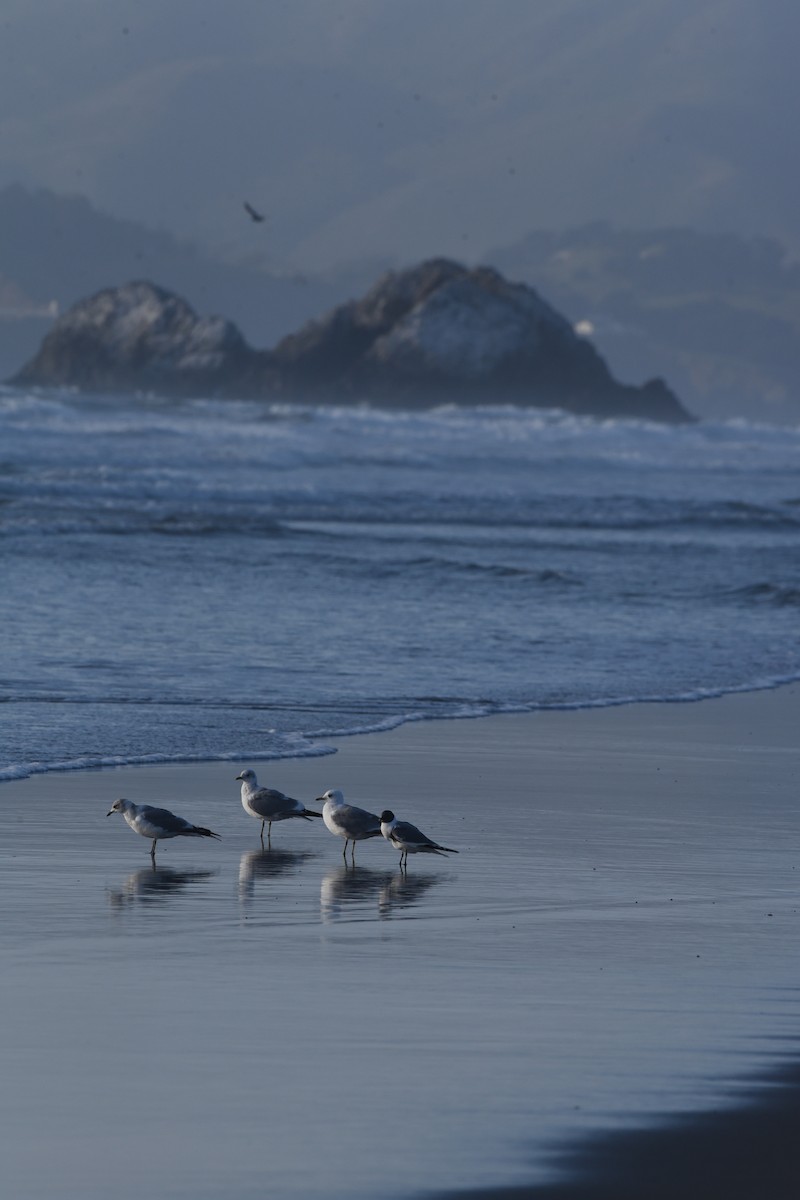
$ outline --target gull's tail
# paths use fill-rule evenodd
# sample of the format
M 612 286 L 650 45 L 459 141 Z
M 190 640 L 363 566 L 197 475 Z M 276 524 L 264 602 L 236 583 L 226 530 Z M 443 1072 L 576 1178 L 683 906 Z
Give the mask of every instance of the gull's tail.
M 322 818 L 322 813 L 315 810 L 310 810 L 306 809 L 302 815 L 306 817 L 313 817 Z
M 191 836 L 206 837 L 221 840 L 221 836 L 204 827 L 192 826 L 191 828 L 184 831 L 186 835 Z
M 445 847 L 438 844 L 433 844 L 432 848 L 435 852 L 458 853 L 460 852 L 452 848 Z

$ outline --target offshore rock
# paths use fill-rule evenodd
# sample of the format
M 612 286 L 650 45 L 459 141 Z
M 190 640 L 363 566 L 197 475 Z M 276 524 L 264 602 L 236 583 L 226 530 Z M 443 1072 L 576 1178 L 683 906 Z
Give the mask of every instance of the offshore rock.
M 462 403 L 511 403 L 562 408 L 596 416 L 622 416 L 676 422 L 692 419 L 664 383 L 656 379 L 640 387 L 619 384 L 588 340 L 577 335 L 568 321 L 527 285 L 510 283 L 491 267 L 469 269 L 445 259 L 435 259 L 403 272 L 388 272 L 361 301 L 350 301 L 280 342 L 271 357 L 287 389 L 320 400 L 350 398 L 407 408 L 451 401 Z
M 199 318 L 184 300 L 151 283 L 139 281 L 102 291 L 76 304 L 53 325 L 34 359 L 21 370 L 12 382 L 23 385 L 68 386 L 91 392 L 119 392 L 142 391 L 171 394 L 226 394 L 236 379 L 245 382 L 258 357 L 231 322 L 218 317 Z
M 640 387 L 618 383 L 590 342 L 576 334 L 569 322 L 527 285 L 510 283 L 490 267 L 469 269 L 449 260 L 433 259 L 408 270 L 388 273 L 360 300 L 345 303 L 281 341 L 272 352 L 249 348 L 234 325 L 219 318 L 199 319 L 183 300 L 147 282 L 107 290 L 78 304 L 56 323 L 36 356 L 12 382 L 45 386 L 70 386 L 93 391 L 159 391 L 169 394 L 222 395 L 333 403 L 363 402 L 406 409 L 448 402 L 475 404 L 519 404 L 558 408 L 599 417 L 631 417 L 674 423 L 692 419 L 665 384 L 656 379 Z

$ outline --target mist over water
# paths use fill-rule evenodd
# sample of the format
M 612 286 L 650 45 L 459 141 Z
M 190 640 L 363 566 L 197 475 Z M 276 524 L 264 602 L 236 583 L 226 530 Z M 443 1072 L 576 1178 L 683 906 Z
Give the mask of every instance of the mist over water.
M 0 541 L 3 565 L 0 779 L 56 768 L 127 762 L 325 753 L 325 738 L 413 719 L 648 699 L 671 700 L 766 686 L 800 676 L 797 624 L 800 601 L 800 431 L 735 422 L 674 428 L 634 422 L 598 422 L 540 410 L 447 408 L 420 414 L 223 402 L 29 395 L 5 388 L 0 394 Z

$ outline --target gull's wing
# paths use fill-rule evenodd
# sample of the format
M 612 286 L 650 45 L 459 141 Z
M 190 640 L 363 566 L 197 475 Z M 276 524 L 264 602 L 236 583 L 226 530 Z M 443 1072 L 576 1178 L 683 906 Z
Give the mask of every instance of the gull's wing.
M 409 844 L 416 845 L 428 845 L 436 848 L 436 844 L 414 825 L 409 822 L 403 821 L 396 821 L 392 832 L 398 839 Z
M 301 802 L 275 789 L 263 787 L 249 794 L 247 798 L 250 805 L 264 820 L 273 819 L 277 816 L 293 813 L 301 816 L 305 811 L 304 806 Z
M 459 852 L 436 843 L 410 822 L 396 821 L 392 831 L 392 840 L 400 849 L 403 845 L 437 851 L 445 851 L 449 853 L 457 853 Z
M 371 834 L 380 835 L 381 820 L 377 815 L 357 807 L 349 805 L 342 805 L 335 808 L 333 816 L 334 821 L 352 836 L 363 837 Z
M 136 817 L 145 820 L 169 833 L 180 833 L 194 828 L 193 824 L 187 820 L 174 814 L 168 810 L 148 805 L 137 805 Z

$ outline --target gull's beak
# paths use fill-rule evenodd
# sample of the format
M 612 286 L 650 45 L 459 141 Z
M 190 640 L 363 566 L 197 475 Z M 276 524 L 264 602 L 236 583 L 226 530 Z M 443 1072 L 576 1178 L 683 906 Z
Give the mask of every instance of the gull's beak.
M 235 777 L 236 782 L 237 781 L 242 781 L 242 777 L 243 776 L 239 775 Z
M 112 810 L 111 808 L 107 814 L 107 818 L 108 817 L 115 811 L 112 807 Z
M 314 803 L 326 803 L 325 797 L 324 796 L 320 796 L 315 798 Z

